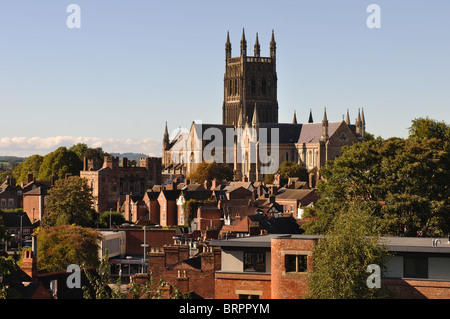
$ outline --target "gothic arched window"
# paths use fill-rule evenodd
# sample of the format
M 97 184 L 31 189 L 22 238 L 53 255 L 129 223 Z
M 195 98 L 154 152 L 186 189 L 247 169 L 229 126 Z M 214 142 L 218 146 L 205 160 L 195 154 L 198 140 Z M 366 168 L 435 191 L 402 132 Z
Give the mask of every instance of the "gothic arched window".
M 256 94 L 256 81 L 254 77 L 252 77 L 251 82 L 251 92 L 252 94 Z
M 262 80 L 262 94 L 265 95 L 266 95 L 266 81 L 264 77 Z

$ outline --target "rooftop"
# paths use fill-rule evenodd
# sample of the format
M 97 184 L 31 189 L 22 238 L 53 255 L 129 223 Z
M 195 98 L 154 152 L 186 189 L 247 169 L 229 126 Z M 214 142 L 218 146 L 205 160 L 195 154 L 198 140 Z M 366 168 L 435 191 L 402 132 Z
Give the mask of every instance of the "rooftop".
M 450 253 L 450 242 L 448 238 L 434 238 L 412 237 L 381 237 L 381 242 L 385 244 L 390 252 L 416 252 L 439 253 Z M 211 246 L 230 247 L 260 247 L 271 248 L 271 240 L 279 238 L 297 240 L 317 240 L 324 237 L 320 235 L 288 234 L 270 234 L 266 235 L 262 235 L 234 238 L 211 240 Z

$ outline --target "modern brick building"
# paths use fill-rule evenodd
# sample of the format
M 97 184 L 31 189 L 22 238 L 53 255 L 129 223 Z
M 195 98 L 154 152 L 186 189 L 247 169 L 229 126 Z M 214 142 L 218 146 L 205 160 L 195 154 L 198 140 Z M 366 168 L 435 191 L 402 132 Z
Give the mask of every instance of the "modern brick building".
M 222 252 L 222 266 L 215 274 L 215 299 L 253 298 L 276 299 L 299 299 L 305 297 L 308 288 L 307 283 L 308 273 L 313 271 L 313 248 L 321 236 L 311 235 L 278 235 L 270 234 L 266 235 L 215 240 L 211 241 L 211 246 L 220 247 Z M 392 254 L 385 265 L 387 270 L 383 275 L 381 284 L 390 289 L 400 298 L 413 298 L 446 299 L 450 298 L 450 241 L 446 238 L 422 238 L 384 237 L 380 239 Z

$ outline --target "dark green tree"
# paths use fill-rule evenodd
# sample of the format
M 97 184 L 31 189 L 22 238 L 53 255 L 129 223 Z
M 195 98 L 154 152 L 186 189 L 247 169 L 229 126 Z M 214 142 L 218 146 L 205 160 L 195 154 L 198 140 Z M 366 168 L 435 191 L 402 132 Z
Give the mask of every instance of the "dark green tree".
M 448 151 L 442 149 L 440 140 L 411 138 L 405 139 L 393 138 L 384 141 L 380 139 L 355 144 L 350 147 L 345 147 L 341 156 L 327 163 L 321 171 L 324 180 L 318 182 L 319 200 L 310 214 L 318 219 L 305 225 L 307 233 L 323 233 L 327 231 L 336 211 L 354 201 L 365 202 L 373 209 L 373 213 L 382 218 L 385 228 L 386 235 L 399 236 L 444 236 L 450 232 L 450 190 L 447 183 L 450 178 L 450 155 Z
M 64 178 L 67 174 L 72 175 L 78 175 L 82 169 L 82 162 L 76 153 L 72 151 L 70 151 L 65 147 L 61 147 L 56 150 L 48 154 L 44 157 L 41 165 L 39 171 L 38 179 L 43 180 L 49 180 L 54 176 L 58 179 Z
M 309 177 L 309 175 L 307 169 L 303 166 L 294 162 L 290 161 L 285 161 L 280 164 L 279 169 L 280 176 L 283 178 L 287 178 L 296 177 L 300 179 L 298 180 L 304 181 L 308 181 Z
M 84 157 L 86 152 L 88 149 L 88 145 L 84 143 L 77 143 L 68 149 L 68 150 L 73 152 L 76 153 L 80 160 L 83 160 Z
M 116 211 L 106 211 L 99 214 L 99 224 L 98 226 L 102 228 L 109 228 L 111 221 L 111 225 L 120 225 L 124 223 L 125 222 L 125 218 L 123 213 Z
M 40 168 L 42 164 L 44 157 L 40 155 L 36 154 L 29 157 L 23 162 L 18 164 L 13 171 L 13 176 L 16 180 L 18 184 L 19 183 L 27 178 L 28 174 L 32 173 L 34 177 L 38 177 Z
M 434 138 L 442 141 L 443 147 L 447 148 L 447 151 L 450 146 L 450 125 L 443 121 L 438 121 L 428 117 L 424 118 L 417 118 L 412 121 L 412 125 L 409 129 L 409 137 L 414 138 L 418 138 L 422 139 L 424 138 L 429 139 Z
M 54 187 L 49 190 L 46 205 L 47 214 L 43 218 L 43 225 L 48 226 L 68 225 L 73 224 L 86 227 L 93 225 L 93 215 L 94 213 L 92 208 L 93 202 L 92 190 L 85 179 L 78 176 L 70 176 L 68 178 L 57 180 Z

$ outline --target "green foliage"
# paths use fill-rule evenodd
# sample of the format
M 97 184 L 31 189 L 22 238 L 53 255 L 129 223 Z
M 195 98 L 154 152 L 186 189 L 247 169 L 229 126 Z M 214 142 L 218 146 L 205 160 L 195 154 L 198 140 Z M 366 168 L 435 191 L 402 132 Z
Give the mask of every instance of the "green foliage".
M 115 211 L 106 211 L 99 214 L 99 224 L 98 226 L 102 228 L 109 228 L 110 224 L 110 217 L 111 219 L 111 225 L 120 225 L 124 223 L 125 222 L 125 218 L 123 213 Z
M 40 167 L 43 161 L 44 157 L 36 154 L 29 157 L 23 162 L 18 164 L 13 171 L 13 176 L 16 180 L 18 184 L 19 183 L 23 180 L 27 179 L 27 177 L 29 173 L 33 174 L 34 178 L 38 176 Z
M 198 164 L 194 170 L 190 174 L 188 177 L 192 182 L 197 183 L 202 183 L 206 180 L 212 180 L 215 178 L 219 180 L 225 180 L 229 181 L 233 179 L 233 169 L 228 165 L 223 163 L 219 163 L 213 162 L 211 163 L 203 162 Z
M 72 224 L 83 226 L 89 226 L 93 225 L 93 211 L 92 207 L 93 203 L 92 190 L 88 185 L 86 179 L 75 176 L 70 176 L 68 178 L 57 180 L 54 187 L 49 190 L 47 200 L 46 207 L 48 214 L 43 217 L 43 225 L 48 226 L 52 226 Z
M 161 278 L 158 280 L 155 279 L 151 270 L 149 273 L 149 278 L 146 282 L 142 284 L 138 284 L 134 282 L 131 282 L 129 291 L 133 299 L 187 299 L 190 297 L 189 294 L 183 294 L 179 289 L 165 281 Z
M 10 297 L 14 292 L 12 290 L 9 286 L 7 281 L 8 281 L 6 277 L 12 273 L 15 269 L 16 268 L 16 264 L 12 256 L 7 257 L 1 256 L 0 257 L 0 276 L 2 279 L 0 282 L 0 299 L 6 299 Z
M 84 266 L 86 276 L 92 288 L 91 290 L 87 285 L 82 287 L 83 291 L 83 295 L 84 299 L 123 299 L 125 295 L 121 292 L 120 285 L 120 278 L 115 282 L 112 280 L 109 274 L 110 272 L 110 266 L 108 252 L 106 249 L 105 255 L 102 259 L 98 268 L 97 273 L 93 275 L 88 271 L 88 267 Z
M 290 161 L 285 161 L 280 164 L 279 169 L 280 176 L 283 178 L 297 177 L 302 181 L 308 181 L 309 177 L 309 175 L 307 169 L 300 164 Z
M 65 271 L 70 264 L 83 265 L 87 267 L 98 267 L 100 262 L 98 257 L 99 243 L 102 237 L 98 232 L 89 228 L 84 228 L 79 226 L 69 225 L 57 226 L 37 229 L 37 244 L 38 250 L 37 254 L 38 258 L 37 263 L 39 269 L 45 269 L 49 271 Z
M 185 226 L 188 226 L 195 217 L 197 213 L 198 209 L 204 202 L 199 200 L 193 199 L 189 199 L 188 201 L 184 202 L 183 206 Z
M 380 242 L 379 231 L 380 223 L 362 204 L 353 203 L 347 208 L 341 210 L 332 220 L 332 225 L 324 237 L 320 239 L 313 252 L 314 268 L 308 279 L 308 297 L 318 299 L 350 299 L 381 298 L 389 296 L 388 292 L 382 288 L 371 289 L 367 287 L 367 279 L 370 274 L 365 271 L 370 264 L 379 265 L 383 273 L 383 266 L 387 260 L 388 254 L 386 247 Z
M 448 149 L 450 146 L 450 125 L 442 121 L 437 121 L 427 117 L 425 118 L 417 118 L 412 121 L 412 125 L 409 129 L 409 136 L 413 138 L 428 139 L 435 138 L 442 141 L 443 145 Z
M 86 152 L 88 149 L 88 145 L 84 143 L 78 143 L 69 148 L 69 151 L 73 152 L 78 156 L 80 160 L 83 160 L 84 157 Z
M 318 183 L 320 198 L 311 214 L 318 219 L 305 225 L 307 233 L 322 233 L 326 232 L 335 213 L 341 207 L 353 201 L 367 202 L 372 209 L 374 214 L 382 218 L 386 235 L 397 236 L 443 236 L 450 232 L 450 190 L 447 185 L 450 178 L 450 153 L 442 148 L 441 141 L 434 139 L 425 139 L 411 138 L 405 139 L 394 138 L 384 141 L 380 139 L 355 144 L 344 148 L 342 156 L 328 162 L 321 172 L 325 180 Z
M 74 175 L 78 175 L 82 168 L 82 162 L 79 158 L 75 152 L 70 151 L 65 147 L 61 147 L 54 151 L 50 153 L 45 156 L 40 167 L 39 172 L 38 179 L 43 180 L 50 180 L 54 176 L 58 179 L 64 178 L 67 174 Z

